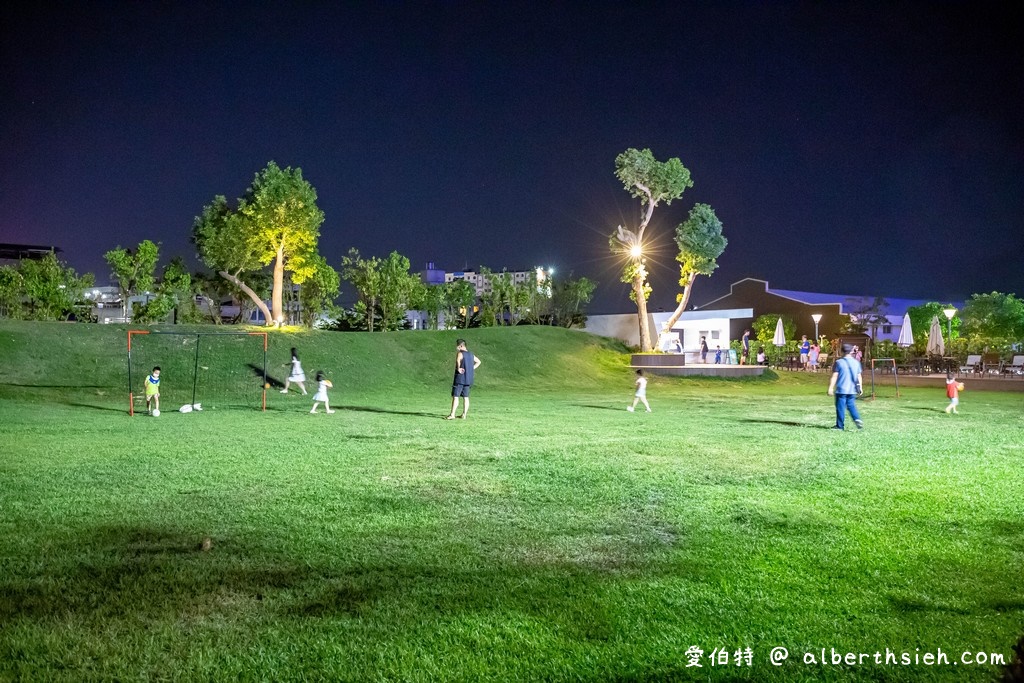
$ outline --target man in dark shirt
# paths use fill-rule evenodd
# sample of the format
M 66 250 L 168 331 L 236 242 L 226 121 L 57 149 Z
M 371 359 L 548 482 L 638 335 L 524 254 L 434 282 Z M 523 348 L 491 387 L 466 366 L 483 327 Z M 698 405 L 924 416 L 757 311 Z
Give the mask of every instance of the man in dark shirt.
M 481 364 L 481 360 L 467 349 L 465 340 L 459 338 L 456 343 L 457 351 L 452 390 L 452 401 L 451 412 L 445 419 L 455 419 L 460 395 L 463 399 L 463 411 L 460 417 L 466 419 L 470 405 L 469 397 L 475 370 Z

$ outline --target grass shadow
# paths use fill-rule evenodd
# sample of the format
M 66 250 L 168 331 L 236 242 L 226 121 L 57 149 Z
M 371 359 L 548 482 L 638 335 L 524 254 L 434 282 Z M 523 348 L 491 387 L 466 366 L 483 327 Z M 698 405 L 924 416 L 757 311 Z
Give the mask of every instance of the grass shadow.
M 365 406 L 354 406 L 332 405 L 332 409 L 349 411 L 399 415 L 416 416 L 432 418 L 436 418 L 443 417 L 440 412 L 430 413 L 419 411 L 405 411 L 399 410 L 378 408 Z
M 266 375 L 265 383 L 270 385 L 269 389 L 275 389 L 279 390 L 284 388 L 284 382 L 275 378 L 268 372 Z M 255 377 L 260 383 L 264 383 L 264 368 L 253 363 L 249 363 L 248 366 L 252 371 Z
M 831 426 L 787 420 L 760 418 L 742 418 L 737 421 L 742 422 L 768 424 L 776 424 L 786 426 L 798 427 L 816 429 L 831 429 Z
M 571 404 L 575 407 L 596 409 L 599 410 L 607 410 L 619 412 L 622 408 L 615 407 L 608 405 L 584 404 Z

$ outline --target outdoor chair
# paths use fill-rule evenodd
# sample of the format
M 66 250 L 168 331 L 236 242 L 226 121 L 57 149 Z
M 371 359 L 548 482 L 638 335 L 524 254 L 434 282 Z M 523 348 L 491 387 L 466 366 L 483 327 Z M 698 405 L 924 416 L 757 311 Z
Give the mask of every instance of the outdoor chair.
M 1017 375 L 1019 376 L 1024 375 L 1024 355 L 1014 355 L 1009 364 L 1003 366 L 1002 372 L 1012 375 Z
M 968 355 L 964 364 L 960 366 L 960 373 L 976 373 L 980 368 L 982 356 L 979 353 L 974 355 Z
M 828 360 L 829 354 L 827 353 L 819 353 L 817 364 L 817 370 L 827 370 L 829 366 Z
M 999 353 L 989 353 L 983 354 L 981 362 L 983 374 L 993 373 L 997 375 L 1001 373 L 1003 363 Z

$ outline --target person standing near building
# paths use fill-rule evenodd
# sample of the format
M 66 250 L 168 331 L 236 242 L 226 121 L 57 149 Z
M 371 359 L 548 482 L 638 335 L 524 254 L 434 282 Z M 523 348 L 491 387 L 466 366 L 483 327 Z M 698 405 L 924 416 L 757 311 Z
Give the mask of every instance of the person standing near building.
M 858 430 L 864 427 L 856 406 L 856 396 L 862 393 L 862 366 L 853 356 L 853 346 L 844 343 L 841 348 L 843 356 L 833 364 L 833 370 L 827 394 L 835 397 L 836 417 L 836 423 L 833 429 L 844 430 L 845 426 L 845 415 L 848 410 Z
M 456 343 L 457 350 L 452 390 L 452 401 L 451 412 L 445 419 L 450 420 L 455 419 L 460 396 L 463 398 L 463 413 L 459 416 L 462 420 L 467 418 L 470 405 L 469 397 L 474 378 L 474 371 L 481 365 L 481 360 L 468 350 L 464 339 L 458 339 Z
M 806 335 L 803 335 L 801 341 L 799 349 L 800 351 L 800 362 L 802 370 L 810 370 L 809 358 L 810 350 L 811 345 Z
M 750 350 L 750 329 L 745 329 L 741 339 L 741 353 L 740 364 L 743 365 L 748 363 Z
M 709 352 L 709 348 L 705 336 L 700 336 L 700 358 L 702 364 L 707 362 L 707 356 Z

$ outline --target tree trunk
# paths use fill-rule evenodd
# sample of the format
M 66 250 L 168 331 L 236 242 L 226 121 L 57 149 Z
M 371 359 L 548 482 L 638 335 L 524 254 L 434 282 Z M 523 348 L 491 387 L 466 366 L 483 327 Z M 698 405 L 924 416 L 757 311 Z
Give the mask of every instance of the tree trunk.
M 692 292 L 692 287 L 698 273 L 694 273 L 690 275 L 689 280 L 685 285 L 679 304 L 671 316 L 666 323 L 666 327 L 669 331 L 678 320 L 686 309 Z
M 643 285 L 643 278 L 639 275 L 634 275 L 633 284 L 637 304 L 639 323 L 640 347 L 641 352 L 650 352 L 652 348 L 651 344 L 646 302 Z
M 284 319 L 283 312 L 283 302 L 284 258 L 283 250 L 284 246 L 283 240 L 278 248 L 273 271 L 272 306 L 273 312 L 273 320 L 275 325 L 282 323 Z
M 232 283 L 249 296 L 262 313 L 264 314 L 267 325 L 272 325 L 273 321 L 271 314 L 266 305 L 256 294 L 253 290 L 237 277 L 225 271 L 219 271 L 220 275 Z

